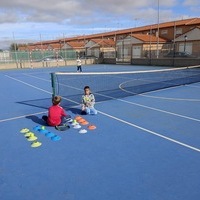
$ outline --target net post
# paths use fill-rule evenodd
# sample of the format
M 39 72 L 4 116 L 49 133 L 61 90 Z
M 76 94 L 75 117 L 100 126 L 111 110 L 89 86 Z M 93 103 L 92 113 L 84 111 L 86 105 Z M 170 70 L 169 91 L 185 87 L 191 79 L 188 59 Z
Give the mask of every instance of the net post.
M 55 73 L 51 73 L 51 79 L 52 93 L 52 98 L 56 95 L 56 91 L 55 86 L 56 88 L 55 79 Z

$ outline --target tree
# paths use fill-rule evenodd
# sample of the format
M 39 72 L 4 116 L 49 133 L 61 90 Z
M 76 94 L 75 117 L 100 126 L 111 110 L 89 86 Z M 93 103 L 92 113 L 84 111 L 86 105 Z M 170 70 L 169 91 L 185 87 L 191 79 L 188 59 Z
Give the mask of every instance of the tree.
M 9 51 L 17 51 L 18 49 L 18 44 L 14 43 L 11 44 L 9 49 L 11 50 Z

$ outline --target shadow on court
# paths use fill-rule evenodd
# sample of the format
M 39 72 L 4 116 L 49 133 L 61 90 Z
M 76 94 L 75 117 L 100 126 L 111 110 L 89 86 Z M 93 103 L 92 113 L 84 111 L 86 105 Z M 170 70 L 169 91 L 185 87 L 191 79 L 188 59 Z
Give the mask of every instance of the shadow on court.
M 51 98 L 44 98 L 46 99 L 42 99 L 30 100 L 17 102 L 18 104 L 22 104 L 28 106 L 39 108 L 48 109 L 49 106 L 51 106 Z
M 34 122 L 41 125 L 46 125 L 46 124 L 42 119 L 37 116 L 33 115 L 29 116 L 26 116 L 26 119 L 32 120 Z
M 81 115 L 81 109 L 79 108 L 72 108 L 74 107 L 70 108 L 67 110 L 70 111 L 74 114 L 77 115 Z

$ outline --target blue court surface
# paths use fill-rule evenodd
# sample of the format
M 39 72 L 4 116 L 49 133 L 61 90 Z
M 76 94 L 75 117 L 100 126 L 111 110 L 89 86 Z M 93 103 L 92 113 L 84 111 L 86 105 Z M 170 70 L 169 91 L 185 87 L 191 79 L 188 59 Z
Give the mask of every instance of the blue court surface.
M 73 128 L 70 123 L 70 129 L 61 132 L 52 127 L 44 127 L 49 131 L 61 137 L 61 140 L 53 141 L 43 133 L 33 129 L 36 125 L 40 127 L 45 125 L 41 119 L 42 115 L 47 114 L 47 110 L 51 103 L 52 92 L 50 76 L 50 72 L 63 71 L 76 71 L 76 66 L 58 68 L 0 70 L 0 86 L 1 90 L 0 119 L 1 132 L 0 137 L 0 200 L 7 200 L 200 200 L 200 194 L 200 83 L 197 83 L 164 89 L 133 96 L 105 101 L 97 102 L 95 106 L 98 111 L 96 116 L 83 115 L 90 124 L 97 126 L 95 130 L 88 130 L 86 125 L 81 126 L 89 132 L 85 134 L 80 134 L 78 129 Z M 83 72 L 144 70 L 155 69 L 155 67 L 109 65 L 94 65 L 92 66 L 83 66 Z M 32 143 L 20 131 L 26 128 L 33 132 L 42 146 L 35 148 L 30 147 Z M 64 108 L 74 119 L 80 111 L 80 102 L 75 105 Z M 156 67 L 158 69 L 164 67 Z

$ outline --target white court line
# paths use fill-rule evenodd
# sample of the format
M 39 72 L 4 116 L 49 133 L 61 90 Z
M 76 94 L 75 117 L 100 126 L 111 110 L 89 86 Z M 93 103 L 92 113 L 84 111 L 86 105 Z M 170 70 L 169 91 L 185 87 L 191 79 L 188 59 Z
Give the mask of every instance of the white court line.
M 126 100 L 114 98 L 109 96 L 96 93 L 98 95 L 102 96 L 115 100 L 123 102 L 134 105 L 148 109 L 160 112 L 167 114 L 172 115 L 183 118 L 188 119 L 194 121 L 200 122 L 200 119 L 193 118 L 188 116 L 182 115 L 175 113 L 159 109 L 144 105 L 136 103 L 131 102 Z M 81 90 L 81 89 L 74 87 L 66 85 L 64 85 L 64 86 L 75 89 L 80 90 Z M 77 103 L 77 102 L 69 100 L 70 99 L 66 99 L 72 102 Z M 41 78 L 37 78 L 40 79 L 41 80 L 48 81 L 46 80 Z M 32 76 L 30 76 L 34 78 L 34 77 L 36 78 L 38 77 Z
M 188 119 L 194 121 L 200 122 L 200 119 L 198 119 L 190 117 L 183 115 L 178 114 L 171 112 L 155 108 L 147 106 L 140 104 L 135 103 L 121 99 L 116 99 L 116 100 L 124 102 L 130 104 L 145 108 L 160 112 L 164 112 L 163 113 L 172 115 L 183 118 Z
M 179 85 L 181 86 L 176 86 L 168 88 L 165 88 L 153 91 L 148 92 L 141 94 L 137 94 L 138 96 L 142 96 L 144 97 L 157 99 L 168 100 L 177 101 L 181 101 L 196 102 L 200 102 L 200 99 L 194 99 L 194 98 L 192 99 L 180 98 L 176 98 L 172 97 L 174 98 L 170 97 L 172 98 L 168 97 L 156 96 L 148 95 L 148 93 L 154 93 L 158 91 L 162 91 L 169 90 L 174 88 L 183 87 L 190 87 L 197 88 L 190 85 Z M 129 91 L 124 90 L 125 92 L 130 93 Z
M 4 75 L 7 77 L 14 80 L 22 83 L 26 85 L 36 89 L 44 92 L 50 94 L 52 94 L 52 92 L 47 91 L 40 88 L 32 85 L 20 80 L 7 75 Z
M 102 112 L 98 110 L 98 112 L 105 116 L 109 117 L 110 118 L 114 119 L 123 123 L 131 126 L 141 130 L 145 132 L 147 132 L 151 134 L 159 137 L 169 141 L 177 144 L 190 149 L 195 151 L 200 152 L 200 149 L 197 148 L 192 146 L 178 141 L 169 137 L 164 136 L 158 133 L 145 128 L 139 126 L 134 124 L 118 118 L 114 116 L 108 114 L 104 112 Z M 20 82 L 36 89 L 38 89 L 45 92 L 49 93 L 49 92 L 34 86 L 26 83 L 17 79 L 11 77 L 6 75 L 7 77 Z M 29 116 L 31 115 L 27 115 L 18 117 L 12 118 L 11 117 L 10 120 L 14 120 L 24 117 Z M 1 120 L 0 122 L 8 121 L 9 119 L 4 119 L 6 120 Z
M 178 101 L 183 101 L 196 102 L 200 102 L 200 99 L 191 99 L 175 98 L 159 97 L 148 95 L 145 94 L 156 92 L 154 91 L 150 91 L 152 92 L 146 92 L 142 94 L 137 94 L 138 96 L 142 96 L 150 98 L 161 99 L 167 100 Z M 50 82 L 52 81 L 48 80 L 41 78 L 37 77 L 33 75 L 22 73 L 27 76 L 28 76 L 41 80 Z M 161 91 L 171 89 L 171 88 L 182 87 L 180 86 L 176 86 L 169 88 L 164 88 L 156 91 Z M 134 95 L 137 93 L 133 93 L 124 89 L 120 87 L 119 88 L 123 91 Z M 61 84 L 61 85 L 72 88 L 77 90 L 81 90 L 83 89 L 79 89 L 68 85 Z M 193 86 L 189 86 L 187 87 L 191 87 Z M 185 86 L 187 86 L 186 84 Z
M 41 112 L 29 114 L 15 117 L 11 118 L 4 119 L 0 120 L 0 124 L 2 122 L 10 121 L 18 119 L 24 118 L 28 116 L 32 116 L 46 113 L 48 112 L 46 111 L 42 112 Z
M 7 75 L 4 75 L 7 77 L 19 82 L 29 86 L 36 89 L 44 92 L 52 95 L 52 92 L 50 92 L 46 90 L 44 90 L 38 87 L 32 85 L 20 80 Z M 76 103 L 78 103 L 74 101 L 63 97 L 63 99 L 65 99 L 71 102 Z
M 183 115 L 178 114 L 171 112 L 159 109 L 144 105 L 135 103 L 121 99 L 114 98 L 106 95 L 98 94 L 97 92 L 97 95 L 103 96 L 111 99 L 123 102 L 134 105 L 145 108 L 160 112 L 164 112 L 163 113 L 172 115 L 183 118 L 188 119 L 194 121 L 200 122 L 200 119 L 198 119 L 190 117 Z M 81 90 L 81 89 L 74 87 L 66 85 L 64 85 L 64 86 L 79 90 Z M 69 99 L 63 98 L 65 99 L 72 102 L 76 103 L 78 103 Z M 38 79 L 42 80 L 47 81 L 46 79 L 39 78 Z M 29 75 L 34 78 L 37 78 L 37 77 Z
M 99 111 L 97 111 L 103 115 L 107 116 L 108 117 L 116 120 L 128 125 L 136 128 L 149 133 L 153 135 L 155 135 L 159 137 L 167 140 L 180 145 L 195 151 L 200 152 L 200 149 L 194 147 L 184 143 L 178 141 L 169 137 L 164 136 L 158 133 L 145 128 L 139 126 L 134 124 L 118 118 L 114 116 L 108 114 L 104 112 Z
M 144 105 L 136 103 L 131 102 L 126 100 L 114 98 L 109 96 L 96 93 L 98 95 L 106 97 L 111 99 L 114 100 L 123 102 L 134 105 L 145 108 L 156 111 L 166 113 L 164 114 L 168 114 L 183 118 L 195 121 L 200 122 L 200 119 L 198 119 L 190 117 L 183 115 L 178 114 L 171 112 L 159 109 Z
M 197 83 L 194 84 L 194 85 L 184 85 L 188 87 L 192 87 L 192 88 L 200 88 L 200 85 L 197 85 Z M 199 82 L 198 82 L 199 83 Z M 196 84 L 196 85 L 195 84 Z
M 197 102 L 200 102 L 200 99 L 194 99 L 178 98 L 173 98 L 163 97 L 159 97 L 150 95 L 146 95 L 149 93 L 153 93 L 158 91 L 169 90 L 173 88 L 182 87 L 183 85 L 169 87 L 168 88 L 164 88 L 153 91 L 147 92 L 141 93 L 143 94 L 138 93 L 138 94 L 127 90 L 123 88 L 122 89 L 122 85 L 123 83 L 119 85 L 119 89 L 120 89 L 125 92 L 130 94 L 135 95 L 141 96 L 149 98 L 162 99 L 166 100 L 179 101 Z M 191 87 L 193 86 L 185 85 L 183 86 L 187 87 L 185 86 L 189 87 Z M 196 86 L 195 88 L 197 88 Z
M 160 99 L 165 100 L 180 101 L 195 102 L 200 102 L 200 99 L 192 99 L 178 98 L 163 97 L 161 96 L 156 96 L 141 94 L 137 94 L 140 96 L 146 97 L 149 98 Z

